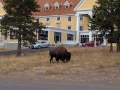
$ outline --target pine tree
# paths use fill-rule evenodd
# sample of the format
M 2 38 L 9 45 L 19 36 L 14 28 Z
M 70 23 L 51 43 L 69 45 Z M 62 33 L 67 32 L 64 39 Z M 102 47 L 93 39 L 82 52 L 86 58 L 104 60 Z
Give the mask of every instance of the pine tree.
M 119 36 L 118 34 L 116 35 L 116 27 L 114 26 L 117 26 L 116 23 L 118 21 L 118 17 L 117 13 L 116 13 L 118 9 L 118 5 L 116 4 L 120 1 L 118 0 L 99 0 L 95 3 L 97 3 L 97 5 L 94 5 L 93 10 L 93 18 L 91 18 L 91 29 L 94 30 L 99 30 L 101 34 L 101 36 L 105 36 L 107 40 L 108 39 L 110 42 L 110 50 L 112 53 L 113 49 L 112 43 L 118 41 L 115 39 L 119 38 L 116 36 Z
M 116 39 L 117 47 L 117 52 L 120 52 L 120 0 L 114 0 L 115 14 L 115 25 L 117 30 L 114 32 L 114 36 L 115 34 L 117 41 Z
M 7 14 L 5 14 L 1 21 L 2 30 L 2 34 L 6 36 L 7 36 L 12 33 L 16 35 L 17 35 L 18 43 L 18 49 L 17 56 L 21 56 L 21 46 L 22 42 L 25 43 L 28 41 L 31 42 L 35 42 L 36 40 L 36 33 L 34 32 L 38 32 L 43 28 L 45 28 L 45 24 L 44 26 L 43 23 L 36 22 L 36 19 L 31 15 L 35 12 L 39 12 L 40 7 L 35 0 L 3 0 L 5 4 L 4 8 Z

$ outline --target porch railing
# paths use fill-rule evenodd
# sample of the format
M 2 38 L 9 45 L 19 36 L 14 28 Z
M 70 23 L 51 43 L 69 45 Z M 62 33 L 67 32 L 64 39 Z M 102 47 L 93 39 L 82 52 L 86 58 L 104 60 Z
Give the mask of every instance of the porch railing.
M 68 40 L 70 41 L 62 41 L 62 44 L 70 45 L 74 45 L 77 44 L 76 41 L 74 41 Z

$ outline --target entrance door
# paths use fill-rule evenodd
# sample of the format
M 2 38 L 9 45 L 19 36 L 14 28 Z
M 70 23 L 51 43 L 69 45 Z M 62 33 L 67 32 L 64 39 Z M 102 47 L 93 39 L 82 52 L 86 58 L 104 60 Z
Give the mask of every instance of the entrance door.
M 54 32 L 54 41 L 58 41 L 61 42 L 61 33 L 59 32 Z

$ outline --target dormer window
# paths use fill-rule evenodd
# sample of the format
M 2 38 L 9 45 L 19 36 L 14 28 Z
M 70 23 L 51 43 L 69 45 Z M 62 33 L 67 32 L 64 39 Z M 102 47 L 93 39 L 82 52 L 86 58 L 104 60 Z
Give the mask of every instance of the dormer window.
M 64 4 L 64 5 L 66 9 L 70 7 L 70 4 L 67 0 Z
M 49 10 L 49 7 L 45 7 L 45 10 Z
M 69 5 L 65 5 L 65 8 L 69 8 L 70 6 Z
M 49 10 L 50 7 L 48 3 L 47 2 L 44 6 L 45 10 Z
M 55 6 L 55 9 L 59 9 L 59 6 Z
M 54 7 L 55 5 L 55 9 L 59 9 L 60 7 L 59 3 L 57 2 L 55 2 Z

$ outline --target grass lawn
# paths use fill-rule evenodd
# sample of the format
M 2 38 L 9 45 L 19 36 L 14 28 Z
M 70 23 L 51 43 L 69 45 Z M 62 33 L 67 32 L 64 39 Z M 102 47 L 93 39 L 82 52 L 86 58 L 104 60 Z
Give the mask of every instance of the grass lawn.
M 25 53 L 20 57 L 16 57 L 15 55 L 5 56 L 0 56 L 0 72 L 17 76 L 18 75 L 22 77 L 25 76 L 27 80 L 28 79 L 36 79 L 37 77 L 41 77 L 47 79 L 67 80 L 77 80 L 85 82 L 85 81 L 89 81 L 94 80 L 94 81 L 101 80 L 106 80 L 110 82 L 120 82 L 120 53 L 115 52 L 110 53 L 109 51 L 109 47 L 95 47 L 97 48 L 91 47 L 67 47 L 67 50 L 71 52 L 72 54 L 71 60 L 67 63 L 62 63 L 64 62 L 59 61 L 59 63 L 56 62 L 54 58 L 54 63 L 50 63 L 49 58 L 50 60 L 49 51 L 50 50 L 43 50 L 35 52 L 29 53 Z M 115 50 L 115 48 L 113 49 Z

